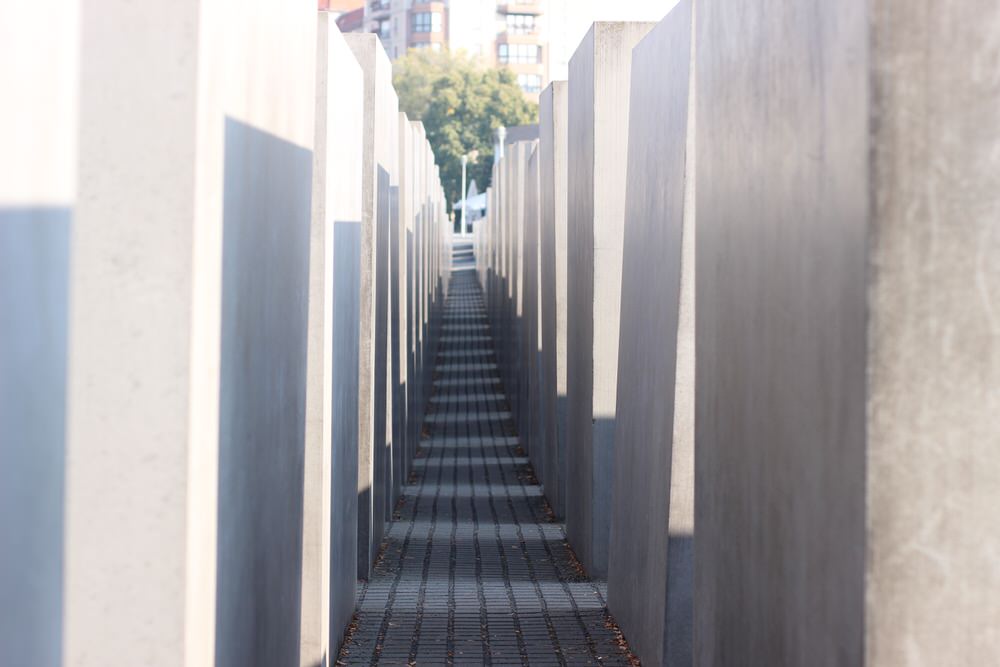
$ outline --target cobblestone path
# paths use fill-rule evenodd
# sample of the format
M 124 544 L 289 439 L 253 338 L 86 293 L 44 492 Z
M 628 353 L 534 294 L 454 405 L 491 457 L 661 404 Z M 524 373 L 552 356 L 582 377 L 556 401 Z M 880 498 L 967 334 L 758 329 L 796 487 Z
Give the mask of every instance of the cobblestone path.
M 420 449 L 396 519 L 391 526 L 373 578 L 359 590 L 356 628 L 340 653 L 338 665 L 629 665 L 604 606 L 604 588 L 578 573 L 561 525 L 551 521 L 549 510 L 517 438 L 499 378 L 482 295 L 472 270 L 455 270 L 436 365 L 435 384 Z

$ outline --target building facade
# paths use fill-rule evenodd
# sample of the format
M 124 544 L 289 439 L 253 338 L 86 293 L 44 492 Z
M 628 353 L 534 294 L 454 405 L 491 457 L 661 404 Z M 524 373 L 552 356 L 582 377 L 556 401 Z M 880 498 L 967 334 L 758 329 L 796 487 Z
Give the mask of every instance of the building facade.
M 411 49 L 422 49 L 464 51 L 487 66 L 506 67 L 513 72 L 526 96 L 536 101 L 541 90 L 548 81 L 548 49 L 545 20 L 545 0 L 439 0 L 431 2 L 418 0 L 365 0 L 363 30 L 378 34 L 389 56 L 395 60 Z

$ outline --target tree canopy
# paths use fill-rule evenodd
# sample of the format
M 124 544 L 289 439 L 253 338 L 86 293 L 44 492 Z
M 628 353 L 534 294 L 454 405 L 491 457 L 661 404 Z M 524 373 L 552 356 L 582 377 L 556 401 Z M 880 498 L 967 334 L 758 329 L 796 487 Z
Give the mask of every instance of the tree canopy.
M 461 198 L 461 156 L 475 150 L 479 152 L 477 161 L 468 165 L 468 179 L 475 179 L 480 192 L 490 185 L 493 157 L 493 132 L 502 125 L 507 127 L 537 122 L 537 105 L 526 100 L 514 76 L 508 69 L 485 68 L 463 53 L 435 52 L 426 49 L 411 51 L 394 64 L 394 84 L 399 97 L 400 108 L 412 120 L 422 120 L 440 169 L 442 181 L 449 204 Z

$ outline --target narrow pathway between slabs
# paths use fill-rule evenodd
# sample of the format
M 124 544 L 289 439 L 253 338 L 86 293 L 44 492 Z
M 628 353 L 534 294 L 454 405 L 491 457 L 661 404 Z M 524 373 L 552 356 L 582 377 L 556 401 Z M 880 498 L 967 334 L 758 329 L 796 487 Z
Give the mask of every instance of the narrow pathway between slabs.
M 356 665 L 629 665 L 605 608 L 604 587 L 578 574 L 561 525 L 554 523 L 527 459 L 520 447 L 500 382 L 482 294 L 472 268 L 460 265 L 458 247 L 436 366 L 435 385 L 422 440 L 402 505 L 388 532 L 382 556 L 370 581 L 359 590 L 356 628 L 343 647 L 337 664 Z

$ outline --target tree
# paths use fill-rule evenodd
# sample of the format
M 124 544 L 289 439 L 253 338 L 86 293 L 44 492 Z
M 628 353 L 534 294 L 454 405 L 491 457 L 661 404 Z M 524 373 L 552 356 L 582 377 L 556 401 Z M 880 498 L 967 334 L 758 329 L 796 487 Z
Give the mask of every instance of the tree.
M 411 120 L 421 120 L 436 157 L 449 205 L 461 198 L 461 156 L 475 150 L 479 152 L 478 161 L 468 165 L 468 178 L 476 180 L 480 192 L 490 185 L 493 160 L 493 136 L 498 127 L 537 123 L 537 105 L 526 100 L 510 70 L 485 68 L 463 53 L 434 52 L 426 50 L 412 50 L 394 64 L 394 82 L 401 108 Z

